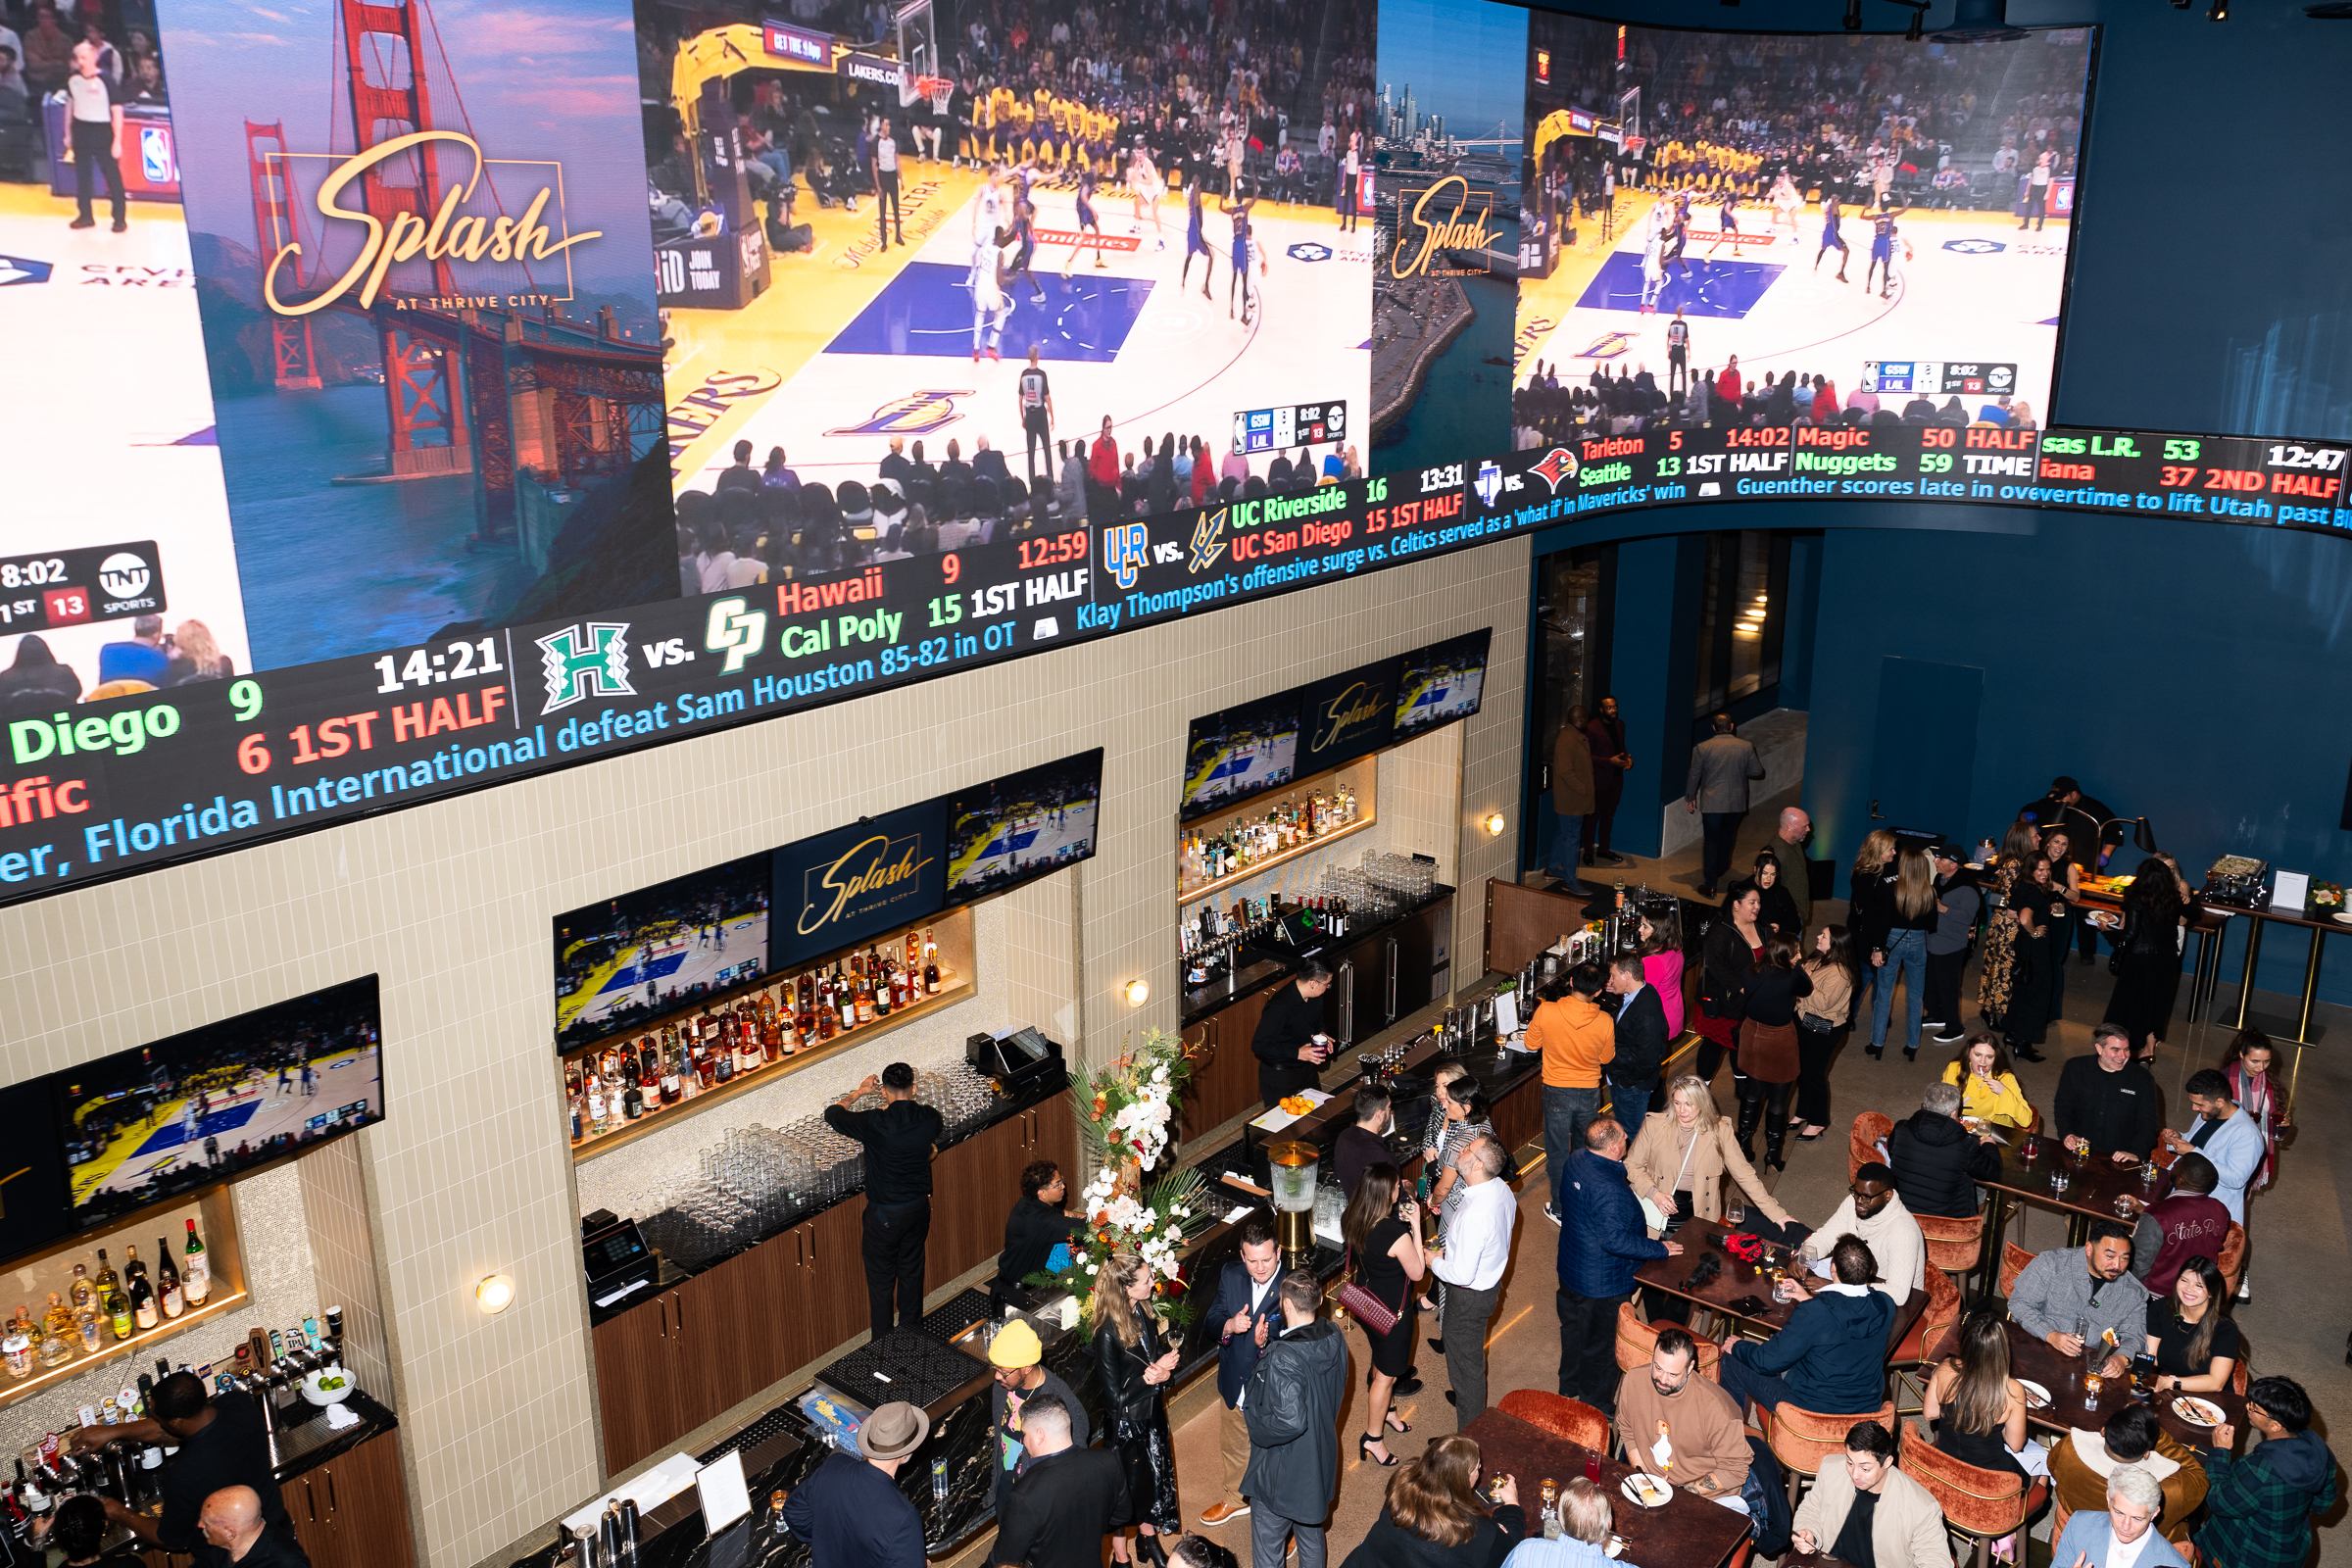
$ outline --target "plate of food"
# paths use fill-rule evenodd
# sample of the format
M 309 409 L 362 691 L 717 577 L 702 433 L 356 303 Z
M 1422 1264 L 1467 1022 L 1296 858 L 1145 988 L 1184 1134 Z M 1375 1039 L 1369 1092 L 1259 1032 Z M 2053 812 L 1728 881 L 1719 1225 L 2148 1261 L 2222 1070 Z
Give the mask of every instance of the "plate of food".
M 2051 1394 L 2047 1388 L 2032 1380 L 2020 1379 L 2019 1382 L 2026 1395 L 2030 1408 L 2041 1409 L 2049 1407 L 2052 1401 Z
M 2212 1402 L 2190 1396 L 2183 1395 L 2176 1397 L 2171 1405 L 2175 1413 L 2193 1425 L 2209 1428 L 2220 1425 L 2226 1418 L 2226 1412 Z
M 1673 1489 L 1668 1483 L 1642 1472 L 1636 1471 L 1621 1484 L 1621 1493 L 1630 1500 L 1644 1508 L 1662 1507 L 1672 1498 Z
M 1603 1551 L 1607 1557 L 1614 1559 L 1622 1557 L 1628 1546 L 1626 1539 L 1613 1533 L 1608 1538 Z

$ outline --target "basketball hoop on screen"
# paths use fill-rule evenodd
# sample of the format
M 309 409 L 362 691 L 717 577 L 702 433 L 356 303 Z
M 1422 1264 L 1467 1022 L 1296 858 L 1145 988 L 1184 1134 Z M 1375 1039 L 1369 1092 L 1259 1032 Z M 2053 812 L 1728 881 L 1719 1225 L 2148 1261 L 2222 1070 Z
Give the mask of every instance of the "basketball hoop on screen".
M 952 92 L 955 84 L 952 78 L 932 75 L 917 75 L 912 80 L 913 90 L 918 94 L 931 97 L 935 103 L 943 106 Z

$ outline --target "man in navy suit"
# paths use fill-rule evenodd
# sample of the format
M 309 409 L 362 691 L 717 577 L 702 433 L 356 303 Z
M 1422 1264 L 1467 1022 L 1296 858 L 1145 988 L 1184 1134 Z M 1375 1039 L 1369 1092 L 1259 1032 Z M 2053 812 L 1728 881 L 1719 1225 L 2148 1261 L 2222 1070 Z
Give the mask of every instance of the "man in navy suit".
M 1240 1261 L 1225 1265 L 1207 1314 L 1221 1334 L 1217 1387 L 1223 1402 L 1220 1418 L 1220 1446 L 1223 1462 L 1223 1489 L 1217 1500 L 1200 1516 L 1202 1524 L 1215 1527 L 1250 1512 L 1250 1505 L 1241 1491 L 1250 1455 L 1250 1440 L 1243 1410 L 1245 1387 L 1269 1338 L 1282 1331 L 1278 1285 L 1282 1270 L 1279 1250 L 1270 1216 L 1254 1211 L 1239 1226 Z

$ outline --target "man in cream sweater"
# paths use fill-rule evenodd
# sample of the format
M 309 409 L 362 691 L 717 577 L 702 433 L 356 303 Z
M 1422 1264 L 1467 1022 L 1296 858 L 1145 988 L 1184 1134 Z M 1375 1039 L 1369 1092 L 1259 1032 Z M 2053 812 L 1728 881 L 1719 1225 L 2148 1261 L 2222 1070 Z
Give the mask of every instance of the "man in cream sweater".
M 1827 1256 L 1839 1238 L 1851 1234 L 1866 1242 L 1879 1265 L 1880 1277 L 1875 1284 L 1900 1306 L 1913 1291 L 1925 1289 L 1926 1244 L 1920 1228 L 1896 1193 L 1893 1172 L 1882 1162 L 1862 1164 L 1851 1180 L 1848 1197 L 1805 1243 L 1802 1255 L 1809 1264 Z

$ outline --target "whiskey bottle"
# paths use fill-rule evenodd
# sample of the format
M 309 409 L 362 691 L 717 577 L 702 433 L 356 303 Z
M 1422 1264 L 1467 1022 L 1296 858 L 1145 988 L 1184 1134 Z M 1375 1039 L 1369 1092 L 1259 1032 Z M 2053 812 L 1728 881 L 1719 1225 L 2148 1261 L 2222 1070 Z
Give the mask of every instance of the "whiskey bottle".
M 115 1287 L 119 1278 L 115 1270 L 108 1260 L 107 1250 L 102 1248 L 97 1250 L 98 1267 L 93 1280 L 94 1287 L 101 1298 Z
M 791 1054 L 784 1037 L 787 1022 L 780 1018 L 780 1011 L 773 994 L 761 994 L 759 1020 L 760 1054 L 764 1061 L 771 1062 Z
M 592 1137 L 601 1135 L 609 1131 L 607 1101 L 602 1081 L 592 1075 L 587 1081 L 586 1094 L 588 1130 Z
M 646 1106 L 644 1092 L 640 1084 L 633 1079 L 624 1088 L 621 1096 L 623 1118 L 626 1122 L 642 1119 Z
M 134 1325 L 140 1332 L 158 1326 L 160 1315 L 156 1296 L 143 1269 L 131 1278 L 128 1292 Z
M 42 1324 L 43 1334 L 38 1350 L 38 1358 L 43 1366 L 56 1366 L 74 1357 L 78 1337 L 71 1312 L 58 1293 L 49 1293 L 47 1305 Z
M 919 969 L 920 956 L 917 934 L 914 928 L 910 926 L 906 931 L 904 945 L 905 951 L 904 967 L 909 970 Z
M 857 956 L 853 954 L 851 959 L 852 975 L 856 998 L 857 1019 L 859 1024 L 870 1024 L 875 1018 L 872 977 L 865 966 L 861 965 Z
M 660 1093 L 662 1102 L 664 1105 L 677 1103 L 684 1096 L 685 1063 L 682 1052 L 678 1044 L 674 1028 L 665 1028 L 663 1032 Z
M 828 1043 L 834 1039 L 839 1027 L 839 1014 L 832 1002 L 828 986 L 820 996 L 818 1008 L 814 1015 L 814 1038 L 820 1044 Z
M 148 1274 L 148 1265 L 136 1257 L 135 1245 L 125 1247 L 125 1262 L 123 1266 L 123 1276 L 126 1281 L 145 1279 Z
M 186 1304 L 182 1291 L 180 1273 L 168 1250 L 168 1236 L 158 1239 L 157 1288 L 160 1304 L 165 1318 L 176 1318 L 184 1312 Z
M 652 1035 L 640 1039 L 638 1081 L 641 1088 L 645 1090 L 649 1101 L 654 1098 L 662 1073 L 660 1054 Z
M 185 1223 L 186 1233 L 183 1243 L 183 1292 L 190 1307 L 202 1305 L 209 1297 L 211 1263 L 208 1250 L 199 1234 L 196 1219 L 190 1218 Z
M 816 1038 L 816 1024 L 813 981 L 806 971 L 799 979 L 793 1023 L 794 1031 L 803 1049 L 813 1044 Z
M 840 1008 L 843 1033 L 854 1031 L 861 1020 L 855 987 L 850 976 L 844 972 L 842 964 L 837 960 L 833 977 L 836 1001 Z

